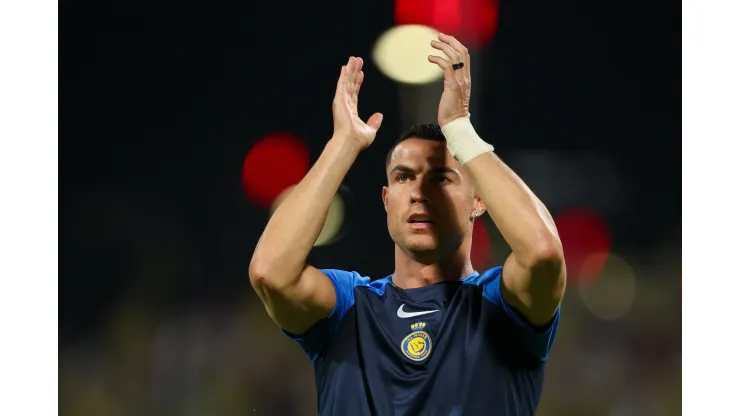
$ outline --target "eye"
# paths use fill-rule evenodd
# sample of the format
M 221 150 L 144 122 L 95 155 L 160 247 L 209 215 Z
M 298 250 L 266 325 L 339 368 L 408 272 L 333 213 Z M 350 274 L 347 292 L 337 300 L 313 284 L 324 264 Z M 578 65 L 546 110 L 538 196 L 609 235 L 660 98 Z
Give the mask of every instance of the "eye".
M 404 182 L 410 179 L 410 175 L 406 173 L 400 173 L 396 178 L 397 181 L 400 182 Z
M 442 175 L 441 175 L 439 176 L 438 177 L 438 182 L 441 183 L 452 182 L 446 176 Z

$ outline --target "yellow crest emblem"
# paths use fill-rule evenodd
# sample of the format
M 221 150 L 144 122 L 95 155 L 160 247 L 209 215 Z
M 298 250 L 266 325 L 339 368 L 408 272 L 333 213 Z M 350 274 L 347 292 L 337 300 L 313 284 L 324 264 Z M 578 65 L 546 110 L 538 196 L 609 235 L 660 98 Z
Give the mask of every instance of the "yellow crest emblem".
M 428 333 L 422 329 L 427 325 L 423 322 L 418 322 L 411 325 L 412 332 L 405 337 L 401 343 L 401 349 L 405 356 L 414 361 L 422 361 L 429 357 L 432 347 L 432 340 Z

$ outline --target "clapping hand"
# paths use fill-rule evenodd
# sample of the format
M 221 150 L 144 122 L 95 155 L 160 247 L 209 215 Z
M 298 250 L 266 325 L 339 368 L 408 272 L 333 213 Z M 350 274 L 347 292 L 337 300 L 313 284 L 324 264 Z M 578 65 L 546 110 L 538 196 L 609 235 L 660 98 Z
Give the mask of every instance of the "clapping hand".
M 471 89 L 470 56 L 466 47 L 453 37 L 440 33 L 438 39 L 431 41 L 431 46 L 444 52 L 448 59 L 432 55 L 428 56 L 429 62 L 436 64 L 444 70 L 444 90 L 442 94 L 438 111 L 438 122 L 441 127 L 455 119 L 467 116 L 469 112 Z
M 332 106 L 334 121 L 334 137 L 355 141 L 363 150 L 373 142 L 377 132 L 381 125 L 383 117 L 381 113 L 375 113 L 365 123 L 358 115 L 358 96 L 364 77 L 362 70 L 363 60 L 358 57 L 350 57 L 347 64 L 342 68 Z

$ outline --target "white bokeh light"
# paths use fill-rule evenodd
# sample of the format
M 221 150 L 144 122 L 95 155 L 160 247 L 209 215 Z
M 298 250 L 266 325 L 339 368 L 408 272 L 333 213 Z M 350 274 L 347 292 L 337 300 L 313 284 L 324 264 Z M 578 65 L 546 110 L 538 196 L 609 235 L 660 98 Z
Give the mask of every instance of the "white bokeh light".
M 345 217 L 345 204 L 341 195 L 338 192 L 334 197 L 330 206 L 327 218 L 314 246 L 321 246 L 330 244 L 335 242 L 341 237 L 340 233 Z M 271 207 L 270 214 L 272 215 L 277 208 L 296 186 L 292 186 L 285 189 L 275 200 Z M 297 230 L 296 232 L 301 232 Z
M 600 319 L 608 321 L 616 320 L 623 317 L 630 309 L 634 302 L 636 291 L 636 277 L 634 271 L 625 260 L 613 254 L 609 254 L 602 273 L 594 281 L 578 285 L 578 289 L 582 300 L 587 309 Z M 599 256 L 591 256 L 597 261 Z
M 443 76 L 443 72 L 436 64 L 430 63 L 427 58 L 429 54 L 445 57 L 444 53 L 431 47 L 430 42 L 438 37 L 439 32 L 432 28 L 421 25 L 403 25 L 389 29 L 379 37 L 374 47 L 372 56 L 375 63 L 383 74 L 398 82 L 409 84 L 426 84 L 440 80 Z

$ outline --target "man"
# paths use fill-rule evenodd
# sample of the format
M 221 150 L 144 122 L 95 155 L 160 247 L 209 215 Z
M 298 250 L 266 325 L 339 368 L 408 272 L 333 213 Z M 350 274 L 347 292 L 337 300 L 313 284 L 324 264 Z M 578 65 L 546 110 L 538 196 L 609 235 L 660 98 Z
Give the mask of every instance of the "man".
M 388 184 L 382 191 L 389 232 L 395 244 L 395 270 L 393 275 L 374 281 L 355 272 L 315 268 L 304 263 L 325 221 L 331 201 L 357 155 L 372 143 L 383 117 L 376 112 L 365 124 L 357 115 L 357 97 L 363 80 L 362 59 L 352 57 L 342 69 L 333 105 L 334 133 L 317 162 L 274 213 L 258 243 L 250 267 L 250 279 L 272 319 L 309 354 L 314 365 L 320 415 L 533 415 L 543 386 L 544 364 L 558 325 L 559 307 L 565 289 L 565 271 L 562 247 L 551 215 L 524 183 L 492 152 L 493 148 L 476 135 L 469 120 L 470 58 L 465 47 L 453 37 L 442 34 L 431 45 L 444 52 L 448 59 L 432 56 L 428 60 L 444 69 L 444 89 L 438 110 L 438 126 L 418 126 L 402 136 L 388 157 L 386 169 Z M 477 273 L 470 262 L 473 222 L 487 211 L 513 250 L 503 266 Z

